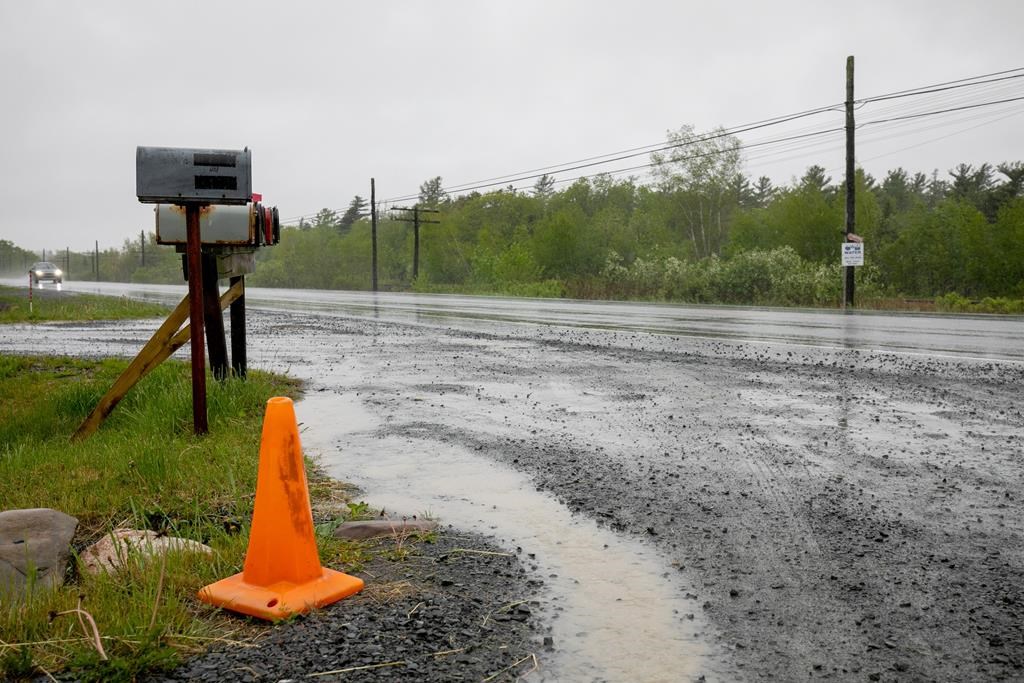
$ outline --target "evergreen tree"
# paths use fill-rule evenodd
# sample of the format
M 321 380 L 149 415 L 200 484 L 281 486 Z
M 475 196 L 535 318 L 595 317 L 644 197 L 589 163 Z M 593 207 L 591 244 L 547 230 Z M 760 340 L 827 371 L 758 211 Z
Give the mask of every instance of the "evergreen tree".
M 436 208 L 447 200 L 448 196 L 444 190 L 441 176 L 437 176 L 424 182 L 419 189 L 419 204 L 424 207 L 431 208 Z
M 976 169 L 970 164 L 961 163 L 948 172 L 953 180 L 950 190 L 950 195 L 955 199 L 966 201 L 978 209 L 984 208 L 986 197 L 993 184 L 991 164 L 985 163 Z
M 533 187 L 533 192 L 534 196 L 545 201 L 552 195 L 555 182 L 555 178 L 547 174 L 545 174 L 538 178 Z
M 338 225 L 338 229 L 340 233 L 345 233 L 349 231 L 354 223 L 360 219 L 368 215 L 367 208 L 368 204 L 367 200 L 356 194 L 346 211 L 339 220 Z
M 776 190 L 770 178 L 766 176 L 760 176 L 754 184 L 752 191 L 753 194 L 752 199 L 754 207 L 759 208 L 766 208 L 776 195 Z
M 337 229 L 339 219 L 335 211 L 327 208 L 323 208 L 314 216 L 312 228 L 322 228 Z
M 817 192 L 829 197 L 833 195 L 836 188 L 831 185 L 832 178 L 826 175 L 824 167 L 815 164 L 809 167 L 799 182 L 800 188 Z

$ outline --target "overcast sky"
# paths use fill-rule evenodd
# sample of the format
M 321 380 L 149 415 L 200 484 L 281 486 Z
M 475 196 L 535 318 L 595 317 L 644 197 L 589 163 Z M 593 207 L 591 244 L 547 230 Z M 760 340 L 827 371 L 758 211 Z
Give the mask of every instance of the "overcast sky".
M 286 218 L 346 206 L 355 194 L 369 196 L 369 177 L 376 177 L 379 199 L 414 193 L 425 179 L 440 175 L 449 186 L 655 143 L 686 123 L 703 131 L 719 125 L 730 127 L 844 101 L 845 57 L 855 54 L 857 98 L 1024 67 L 1024 1 L 724 2 L 555 0 L 316 2 L 61 2 L 0 0 L 0 211 L 0 236 L 28 249 L 114 247 L 152 225 L 152 211 L 134 198 L 136 145 L 253 149 L 253 187 Z M 862 129 L 857 160 L 879 178 L 892 167 L 943 174 L 955 164 L 1024 160 L 1024 101 Z M 748 150 L 747 174 L 786 183 L 816 162 L 840 180 L 844 161 L 840 133 L 808 148 L 785 145 Z M 857 111 L 858 122 L 1024 95 L 1024 78 L 930 96 L 867 104 Z M 739 137 L 746 143 L 843 123 L 837 111 Z

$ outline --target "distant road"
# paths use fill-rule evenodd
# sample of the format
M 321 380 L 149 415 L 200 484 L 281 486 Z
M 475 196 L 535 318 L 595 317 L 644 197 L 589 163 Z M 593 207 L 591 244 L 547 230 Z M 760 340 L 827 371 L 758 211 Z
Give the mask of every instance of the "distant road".
M 247 288 L 247 304 L 254 308 L 374 318 L 378 320 L 480 328 L 492 324 L 525 324 L 640 332 L 749 342 L 852 349 L 940 357 L 972 358 L 1024 362 L 1024 316 L 948 315 L 910 313 L 893 314 L 861 311 L 846 313 L 824 310 L 678 305 L 635 302 L 605 302 L 448 295 Z M 66 291 L 121 295 L 152 301 L 174 302 L 186 293 L 186 285 L 147 285 L 116 283 L 69 282 L 64 285 Z M 9 280 L 4 283 L 19 286 L 25 283 Z

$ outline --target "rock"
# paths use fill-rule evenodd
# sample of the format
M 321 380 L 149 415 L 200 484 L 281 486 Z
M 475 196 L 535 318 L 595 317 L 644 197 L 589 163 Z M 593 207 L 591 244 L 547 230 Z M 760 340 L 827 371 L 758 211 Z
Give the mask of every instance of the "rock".
M 85 549 L 80 557 L 84 571 L 94 574 L 111 569 L 118 569 L 126 557 L 134 553 L 140 553 L 144 556 L 152 556 L 171 551 L 212 553 L 212 549 L 205 545 L 191 540 L 168 536 L 162 536 L 151 530 L 118 529 L 107 534 L 99 541 Z
M 50 588 L 61 587 L 70 554 L 70 545 L 78 524 L 78 519 L 54 509 L 37 508 L 0 511 L 0 595 L 9 590 L 16 594 L 23 594 L 31 569 L 35 570 L 35 585 Z
M 424 520 L 379 520 L 372 520 L 344 522 L 334 530 L 333 534 L 335 538 L 350 540 L 362 540 L 381 537 L 406 535 L 429 532 L 436 528 L 436 522 Z

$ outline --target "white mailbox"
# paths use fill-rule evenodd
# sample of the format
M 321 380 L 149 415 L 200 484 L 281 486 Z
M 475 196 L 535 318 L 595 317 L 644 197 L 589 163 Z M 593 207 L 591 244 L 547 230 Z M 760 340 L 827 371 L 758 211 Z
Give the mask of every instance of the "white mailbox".
M 256 201 L 243 206 L 229 205 L 212 205 L 200 207 L 200 243 L 205 246 L 217 245 L 228 246 L 266 246 L 276 244 L 279 240 L 280 230 L 278 213 L 276 207 L 266 207 Z M 158 204 L 156 208 L 156 240 L 158 244 L 171 245 L 185 245 L 187 241 L 186 210 L 184 206 L 169 204 Z

